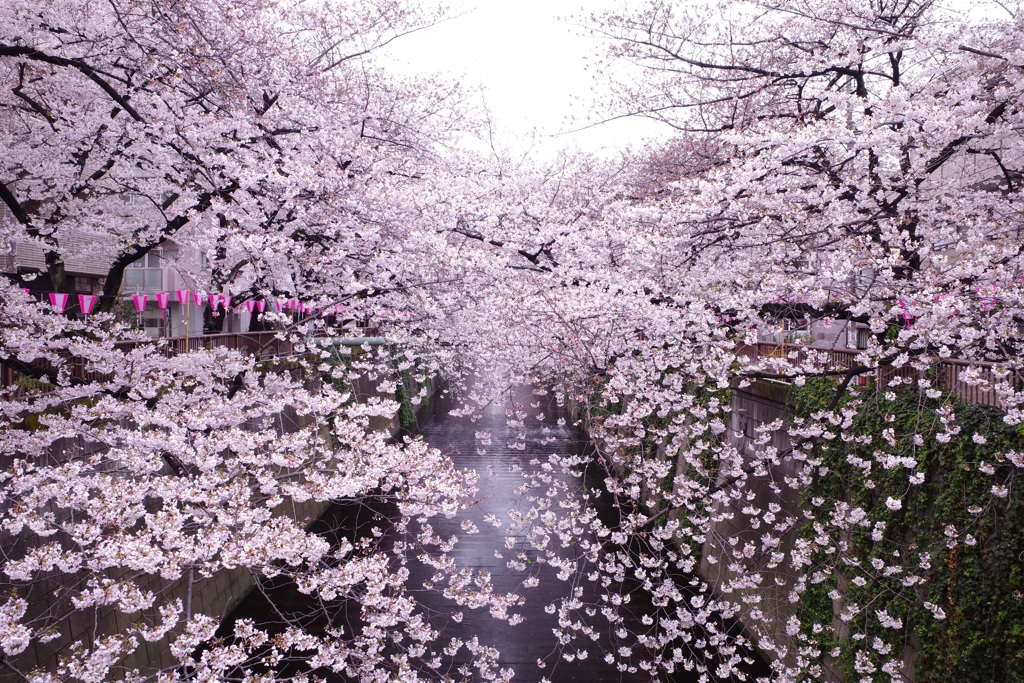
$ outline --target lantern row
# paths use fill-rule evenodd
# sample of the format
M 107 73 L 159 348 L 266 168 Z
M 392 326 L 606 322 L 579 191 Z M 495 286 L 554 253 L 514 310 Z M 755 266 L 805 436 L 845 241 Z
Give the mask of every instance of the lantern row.
M 215 312 L 220 306 L 226 311 L 230 311 L 233 298 L 231 295 L 204 294 L 198 291 L 179 289 L 174 292 L 177 302 L 183 306 L 187 306 L 191 303 L 200 307 L 206 300 Z M 302 303 L 299 299 L 275 300 L 272 301 L 277 311 L 286 311 L 308 315 L 315 311 L 332 315 L 358 314 L 357 310 L 337 305 L 326 307 L 315 307 Z M 256 311 L 261 313 L 266 310 L 267 302 L 263 300 L 248 300 L 236 305 L 234 310 L 252 313 Z M 51 306 L 59 312 L 64 313 L 70 297 L 70 294 L 50 292 L 49 299 Z M 78 294 L 79 309 L 85 315 L 91 314 L 99 296 Z M 152 295 L 158 307 L 166 314 L 171 298 L 171 293 L 160 292 Z M 146 308 L 151 296 L 147 294 L 135 294 L 132 298 L 135 309 L 141 314 Z M 403 311 L 384 310 L 378 314 L 384 316 L 403 316 L 409 314 Z M 24 292 L 30 295 L 30 290 L 26 288 Z

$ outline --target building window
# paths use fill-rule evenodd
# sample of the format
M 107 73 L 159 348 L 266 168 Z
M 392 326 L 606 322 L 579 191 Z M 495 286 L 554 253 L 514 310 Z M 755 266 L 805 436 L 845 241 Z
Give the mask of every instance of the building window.
M 128 292 L 157 291 L 162 290 L 162 260 L 159 250 L 153 250 L 131 264 L 125 271 L 125 286 Z
M 135 269 L 158 268 L 161 266 L 160 259 L 160 250 L 153 250 L 141 257 L 128 266 Z
M 4 272 L 11 272 L 15 270 L 16 266 L 16 260 L 15 255 L 16 243 L 12 240 L 8 246 L 8 251 L 4 254 L 3 265 Z M 0 202 L 0 227 L 9 221 L 12 223 L 14 222 L 13 217 L 5 203 Z
M 165 332 L 164 328 L 166 322 L 161 310 L 153 310 L 148 308 L 143 314 L 142 322 L 143 328 L 147 335 L 155 337 L 162 336 Z

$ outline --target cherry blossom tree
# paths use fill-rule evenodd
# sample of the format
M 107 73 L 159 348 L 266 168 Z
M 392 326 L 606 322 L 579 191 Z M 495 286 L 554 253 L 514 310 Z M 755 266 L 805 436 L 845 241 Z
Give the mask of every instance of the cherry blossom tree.
M 375 48 L 437 20 L 438 12 L 391 2 L 162 2 L 115 0 L 108 2 L 10 2 L 0 8 L 0 118 L 5 154 L 0 166 L 0 197 L 12 219 L 2 224 L 4 246 L 27 242 L 43 249 L 49 288 L 71 294 L 66 263 L 85 256 L 109 263 L 99 304 L 86 319 L 27 297 L 21 287 L 37 273 L 12 273 L 0 285 L 0 360 L 23 379 L 3 392 L 2 415 L 0 647 L 4 680 L 69 681 L 291 678 L 329 670 L 366 681 L 443 671 L 460 644 L 447 641 L 418 613 L 407 585 L 406 555 L 421 554 L 444 566 L 448 541 L 411 526 L 402 546 L 382 546 L 375 529 L 333 547 L 307 525 L 332 500 L 358 504 L 387 499 L 399 507 L 398 527 L 436 514 L 451 515 L 470 497 L 473 480 L 420 441 L 394 443 L 379 425 L 395 415 L 395 359 L 387 347 L 346 352 L 314 308 L 361 302 L 360 317 L 374 319 L 380 297 L 408 285 L 397 281 L 403 211 L 417 176 L 424 173 L 451 134 L 470 126 L 455 85 L 416 86 L 391 78 L 370 59 Z M 210 266 L 193 274 L 197 290 L 269 300 L 297 298 L 314 311 L 297 322 L 269 307 L 265 319 L 279 334 L 253 355 L 213 347 L 175 354 L 118 323 L 114 314 L 127 266 L 171 240 Z M 274 629 L 239 621 L 227 635 L 216 634 L 234 589 L 289 580 L 322 605 L 330 627 L 313 633 L 284 613 Z M 499 677 L 489 650 L 474 650 L 476 676 Z M 355 631 L 337 615 L 341 601 L 354 605 Z M 477 603 L 501 606 L 507 597 L 476 592 Z
M 472 126 L 454 86 L 411 87 L 374 67 L 372 49 L 434 20 L 435 14 L 390 3 L 72 1 L 9 4 L 0 9 L 3 135 L 10 152 L 0 163 L 0 197 L 13 216 L 2 235 L 42 246 L 53 289 L 68 292 L 65 263 L 91 249 L 110 258 L 100 313 L 83 321 L 27 299 L 16 278 L 2 284 L 2 361 L 33 381 L 3 400 L 3 582 L 0 635 L 5 671 L 24 680 L 298 678 L 327 668 L 354 679 L 509 678 L 496 652 L 473 641 L 451 644 L 420 612 L 406 584 L 408 557 L 421 556 L 437 570 L 453 600 L 506 618 L 522 597 L 495 594 L 455 565 L 428 518 L 453 514 L 472 494 L 473 480 L 420 442 L 391 443 L 370 425 L 395 413 L 396 373 L 447 374 L 471 411 L 513 384 L 531 384 L 537 405 L 508 407 L 513 427 L 555 411 L 588 431 L 595 452 L 534 463 L 525 473 L 528 506 L 513 515 L 514 533 L 529 545 L 508 559 L 516 569 L 549 563 L 575 591 L 547 608 L 559 617 L 557 644 L 566 660 L 599 655 L 621 671 L 659 679 L 687 669 L 705 680 L 750 680 L 756 650 L 769 659 L 773 680 L 1012 678 L 980 660 L 1015 656 L 1013 635 L 997 635 L 988 651 L 955 646 L 981 637 L 961 605 L 991 594 L 999 634 L 1011 634 L 1020 615 L 1012 560 L 1024 549 L 1020 529 L 1022 275 L 1019 221 L 1020 11 L 1012 4 L 969 15 L 936 2 L 753 2 L 694 7 L 666 0 L 596 18 L 617 59 L 640 67 L 618 86 L 631 113 L 661 118 L 681 132 L 672 144 L 608 162 L 571 154 L 544 165 L 470 155 L 447 145 L 450 134 Z M 344 355 L 320 317 L 267 316 L 289 355 L 253 357 L 213 349 L 172 356 L 156 344 L 133 342 L 110 314 L 127 265 L 169 240 L 192 247 L 210 263 L 209 291 L 357 307 L 392 344 Z M 329 628 L 313 632 L 281 608 L 278 630 L 239 621 L 227 635 L 201 598 L 208 583 L 240 571 L 262 589 L 287 580 L 322 603 Z M 379 528 L 334 547 L 305 528 L 306 504 L 380 497 L 397 502 L 399 543 L 382 542 Z M 761 337 L 794 320 L 868 332 L 867 348 L 836 354 L 840 342 L 757 347 Z M 756 425 L 735 409 L 742 394 L 784 390 L 791 414 Z M 640 592 L 653 604 L 638 633 L 623 626 Z M 154 642 L 171 658 L 144 669 L 131 663 Z M 360 613 L 354 632 L 336 615 L 343 598 Z M 469 649 L 476 671 L 448 668 L 461 648 Z M 375 378 L 378 394 L 352 399 L 362 378 Z M 55 664 L 35 673 L 31 661 L 50 646 Z M 599 468 L 603 490 L 570 475 Z M 596 587 L 595 601 L 575 592 L 583 581 Z
M 612 56 L 641 66 L 620 84 L 628 112 L 663 118 L 685 136 L 673 146 L 610 167 L 587 161 L 512 176 L 501 164 L 468 180 L 486 190 L 460 189 L 461 205 L 448 205 L 447 242 L 458 247 L 471 288 L 451 300 L 440 335 L 511 378 L 549 388 L 573 405 L 594 442 L 619 519 L 604 522 L 544 472 L 534 475 L 536 505 L 523 519 L 541 557 L 606 589 L 602 604 L 560 603 L 566 654 L 586 650 L 593 629 L 616 627 L 636 585 L 651 591 L 662 608 L 646 633 L 621 633 L 622 647 L 605 655 L 624 668 L 664 672 L 696 667 L 708 678 L 743 678 L 744 660 L 756 648 L 769 657 L 778 680 L 891 679 L 1011 676 L 982 663 L 1017 649 L 1012 635 L 1000 635 L 989 647 L 950 654 L 940 644 L 986 631 L 955 607 L 977 587 L 991 604 L 1016 604 L 1019 587 L 1009 558 L 1024 550 L 1020 533 L 1007 531 L 1020 512 L 1022 279 L 1019 205 L 1020 8 L 995 4 L 971 15 L 940 3 L 724 3 L 707 7 L 655 1 L 639 12 L 599 16 L 598 29 L 615 41 Z M 755 354 L 757 341 L 791 319 L 868 332 L 867 348 L 837 355 L 846 335 Z M 744 429 L 747 418 L 733 412 L 736 391 L 765 391 L 766 383 L 786 388 L 794 415 Z M 956 569 L 962 561 L 974 573 L 992 572 L 991 585 L 970 584 Z M 585 464 L 571 457 L 551 463 L 575 471 Z

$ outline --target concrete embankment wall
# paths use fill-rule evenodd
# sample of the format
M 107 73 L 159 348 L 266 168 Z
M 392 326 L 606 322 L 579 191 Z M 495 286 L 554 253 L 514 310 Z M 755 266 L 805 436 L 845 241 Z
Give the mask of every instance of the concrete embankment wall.
M 154 574 L 139 574 L 127 571 L 107 571 L 107 577 L 113 580 L 129 579 L 142 591 L 149 591 L 158 596 L 153 609 L 128 614 L 112 608 L 76 610 L 70 600 L 86 588 L 87 574 L 73 576 L 60 572 L 39 575 L 23 596 L 29 604 L 27 620 L 44 619 L 51 623 L 62 615 L 68 616 L 58 621 L 47 643 L 36 638 L 27 649 L 13 659 L 13 665 L 23 673 L 34 670 L 55 671 L 59 660 L 69 655 L 78 642 L 94 649 L 105 638 L 113 634 L 127 633 L 132 627 L 159 623 L 159 607 L 178 600 L 193 612 L 212 615 L 225 614 L 253 588 L 254 584 L 248 570 L 219 571 L 208 578 L 194 573 L 177 580 L 168 580 Z M 120 666 L 129 671 L 133 669 L 145 670 L 172 666 L 176 662 L 170 651 L 170 638 L 148 643 L 140 638 L 140 647 L 120 661 Z M 98 452 L 103 446 L 78 438 L 59 440 L 50 450 L 49 458 L 56 463 L 82 458 Z M 325 510 L 328 504 L 311 500 L 300 504 L 290 501 L 291 508 L 280 512 L 309 525 Z M 287 408 L 279 417 L 279 428 L 285 433 L 293 433 L 307 426 L 309 421 Z M 16 538 L 8 535 L 0 541 L 9 551 L 35 544 L 37 540 L 23 533 Z M 1 669 L 0 682 L 15 681 L 19 678 L 11 670 Z M 168 466 L 166 476 L 175 476 Z
M 744 569 L 761 572 L 763 579 L 757 592 L 733 590 L 733 581 L 739 578 L 739 567 L 731 561 L 713 561 L 723 556 L 722 543 L 727 539 L 737 539 L 740 547 L 749 542 L 760 550 L 764 526 L 750 523 L 754 515 L 745 515 L 742 509 L 757 510 L 756 516 L 776 505 L 780 507 L 775 517 L 780 521 L 786 518 L 801 519 L 799 494 L 785 483 L 797 476 L 800 462 L 781 455 L 778 462 L 769 466 L 765 476 L 750 475 L 742 484 L 744 495 L 741 501 L 717 506 L 711 530 L 703 547 L 698 572 L 716 594 L 734 601 L 742 606 L 738 619 L 749 635 L 762 634 L 753 640 L 767 657 L 776 658 L 779 651 L 786 652 L 785 661 L 794 665 L 797 642 L 786 633 L 786 623 L 797 611 L 789 599 L 794 579 L 786 570 L 785 561 L 776 569 L 769 569 L 767 553 L 757 552 Z M 792 445 L 785 426 L 792 420 L 792 413 L 787 407 L 788 391 L 785 385 L 759 381 L 746 390 L 734 389 L 728 433 L 729 441 L 743 456 L 744 465 L 749 467 L 755 458 L 755 441 L 766 436 L 769 442 L 757 448 L 773 447 L 778 454 L 786 454 Z M 795 540 L 796 530 L 782 536 L 776 552 L 788 554 Z M 734 486 L 721 477 L 716 485 L 724 487 Z M 754 629 L 752 616 L 755 612 L 760 616 Z M 780 422 L 784 426 L 772 429 L 767 426 Z
M 780 659 L 789 666 L 796 667 L 799 644 L 796 639 L 786 633 L 787 622 L 798 613 L 799 606 L 790 601 L 795 579 L 788 561 L 797 539 L 799 523 L 803 518 L 799 488 L 788 484 L 799 476 L 802 463 L 787 455 L 792 445 L 786 428 L 794 416 L 789 406 L 788 385 L 762 381 L 753 384 L 746 390 L 734 389 L 728 435 L 731 444 L 743 455 L 744 465 L 750 468 L 756 457 L 754 441 L 766 434 L 769 442 L 756 448 L 762 451 L 772 446 L 779 455 L 777 461 L 768 465 L 764 476 L 750 475 L 742 485 L 744 493 L 742 500 L 716 507 L 717 516 L 703 548 L 698 573 L 712 588 L 716 594 L 731 598 L 742 606 L 738 619 L 748 632 L 762 634 L 755 642 L 767 658 Z M 740 595 L 732 590 L 731 583 L 737 576 L 738 567 L 728 562 L 710 562 L 707 558 L 723 555 L 713 544 L 728 539 L 737 539 L 740 547 L 749 542 L 759 549 L 765 529 L 763 523 L 752 523 L 753 517 L 771 509 L 772 504 L 779 506 L 775 518 L 796 520 L 795 528 L 782 535 L 774 552 L 783 553 L 786 559 L 775 568 L 768 568 L 769 553 L 758 552 L 749 560 L 745 571 L 759 571 L 763 580 L 756 591 L 746 590 Z M 822 680 L 843 683 L 847 678 L 827 654 L 820 661 Z M 910 671 L 915 654 L 908 649 L 904 655 Z M 742 510 L 749 507 L 759 513 L 747 516 Z M 752 616 L 755 612 L 759 615 L 755 629 Z M 721 479 L 719 485 L 729 485 Z
M 792 458 L 780 457 L 778 463 L 769 467 L 767 476 L 751 476 L 742 483 L 744 494 L 742 501 L 715 508 L 716 516 L 701 552 L 697 573 L 711 588 L 715 595 L 729 599 L 743 606 L 736 619 L 767 659 L 775 659 L 780 651 L 785 653 L 784 661 L 792 666 L 796 662 L 797 642 L 786 633 L 787 620 L 796 613 L 796 606 L 788 600 L 794 581 L 784 562 L 776 570 L 766 569 L 768 558 L 757 552 L 745 569 L 762 571 L 763 581 L 757 592 L 733 590 L 732 582 L 739 577 L 738 567 L 728 561 L 714 561 L 723 555 L 720 544 L 736 538 L 740 547 L 749 542 L 760 548 L 764 527 L 751 524 L 752 517 L 741 511 L 747 507 L 763 511 L 773 504 L 780 506 L 776 518 L 801 518 L 799 493 L 785 484 L 786 479 L 797 476 L 800 463 Z M 755 440 L 767 433 L 769 444 L 780 454 L 787 453 L 791 445 L 786 426 L 794 418 L 788 403 L 788 385 L 761 381 L 744 390 L 734 388 L 728 433 L 729 442 L 744 456 L 744 465 L 752 463 L 755 456 Z M 782 536 L 777 550 L 788 555 L 796 539 L 796 530 Z M 830 680 L 839 682 L 845 680 L 839 672 L 828 667 L 826 663 L 824 672 Z M 567 408 L 579 419 L 581 406 L 567 398 Z M 677 465 L 677 477 L 683 476 L 687 465 L 681 461 Z M 715 486 L 738 486 L 720 477 Z M 751 618 L 755 611 L 761 615 L 755 629 Z M 768 429 L 774 423 L 781 423 L 781 428 Z M 665 457 L 662 448 L 657 457 Z

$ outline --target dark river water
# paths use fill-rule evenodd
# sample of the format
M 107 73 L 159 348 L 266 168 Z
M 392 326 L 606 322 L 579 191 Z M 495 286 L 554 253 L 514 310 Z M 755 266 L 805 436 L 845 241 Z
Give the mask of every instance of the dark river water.
M 505 406 L 489 408 L 477 421 L 437 414 L 421 431 L 427 442 L 450 456 L 457 468 L 474 468 L 479 476 L 479 504 L 450 519 L 430 520 L 441 537 L 459 534 L 459 540 L 451 554 L 459 566 L 488 570 L 495 593 L 516 593 L 525 597 L 525 604 L 515 609 L 524 619 L 517 626 L 491 617 L 487 609 L 467 610 L 446 599 L 440 591 L 422 590 L 414 592 L 418 605 L 436 628 L 442 629 L 444 637 L 477 638 L 480 644 L 500 649 L 500 667 L 515 670 L 514 681 L 534 683 L 546 679 L 555 683 L 573 681 L 593 683 L 638 681 L 698 681 L 698 673 L 685 671 L 653 675 L 634 666 L 632 671 L 623 671 L 605 662 L 605 652 L 635 642 L 632 635 L 620 640 L 615 632 L 623 628 L 632 634 L 649 630 L 640 620 L 654 609 L 644 594 L 634 591 L 628 609 L 622 608 L 627 621 L 613 630 L 599 615 L 590 619 L 599 634 L 597 641 L 588 638 L 561 649 L 554 632 L 558 625 L 558 616 L 545 606 L 559 604 L 574 592 L 583 605 L 599 605 L 601 600 L 592 583 L 578 578 L 562 581 L 556 577 L 557 571 L 544 563 L 528 562 L 526 567 L 510 568 L 508 563 L 521 551 L 535 558 L 520 530 L 510 521 L 509 510 L 527 511 L 531 505 L 521 488 L 524 482 L 522 470 L 533 471 L 552 454 L 580 454 L 584 447 L 575 430 L 549 416 L 537 420 L 539 409 L 526 398 L 519 406 L 531 415 L 528 419 L 508 425 Z M 335 505 L 314 527 L 328 537 L 347 536 L 352 530 L 390 515 L 389 509 Z M 255 590 L 225 623 L 225 632 L 232 620 L 243 617 L 265 623 L 272 611 L 264 596 Z M 300 613 L 308 599 L 287 584 L 269 590 L 278 608 Z M 591 490 L 602 487 L 604 474 L 591 465 L 581 477 L 558 475 L 568 488 L 575 489 L 585 483 Z M 412 561 L 409 586 L 422 586 L 434 571 Z M 467 518 L 475 524 L 480 533 L 466 535 L 460 531 Z M 332 682 L 345 680 L 325 671 L 315 672 Z M 482 445 L 479 433 L 489 433 L 490 445 Z M 307 628 L 316 629 L 318 616 L 311 616 Z M 532 576 L 538 579 L 536 587 L 524 585 Z M 497 528 L 486 520 L 496 518 L 503 523 Z M 456 657 L 455 666 L 465 663 L 469 657 Z M 759 664 L 752 673 L 762 674 L 766 672 Z M 642 655 L 638 652 L 630 663 L 635 665 Z M 601 517 L 612 520 L 610 508 Z M 585 659 L 578 656 L 581 649 L 585 650 Z M 461 621 L 452 618 L 461 613 Z M 583 619 L 583 609 L 576 612 Z

